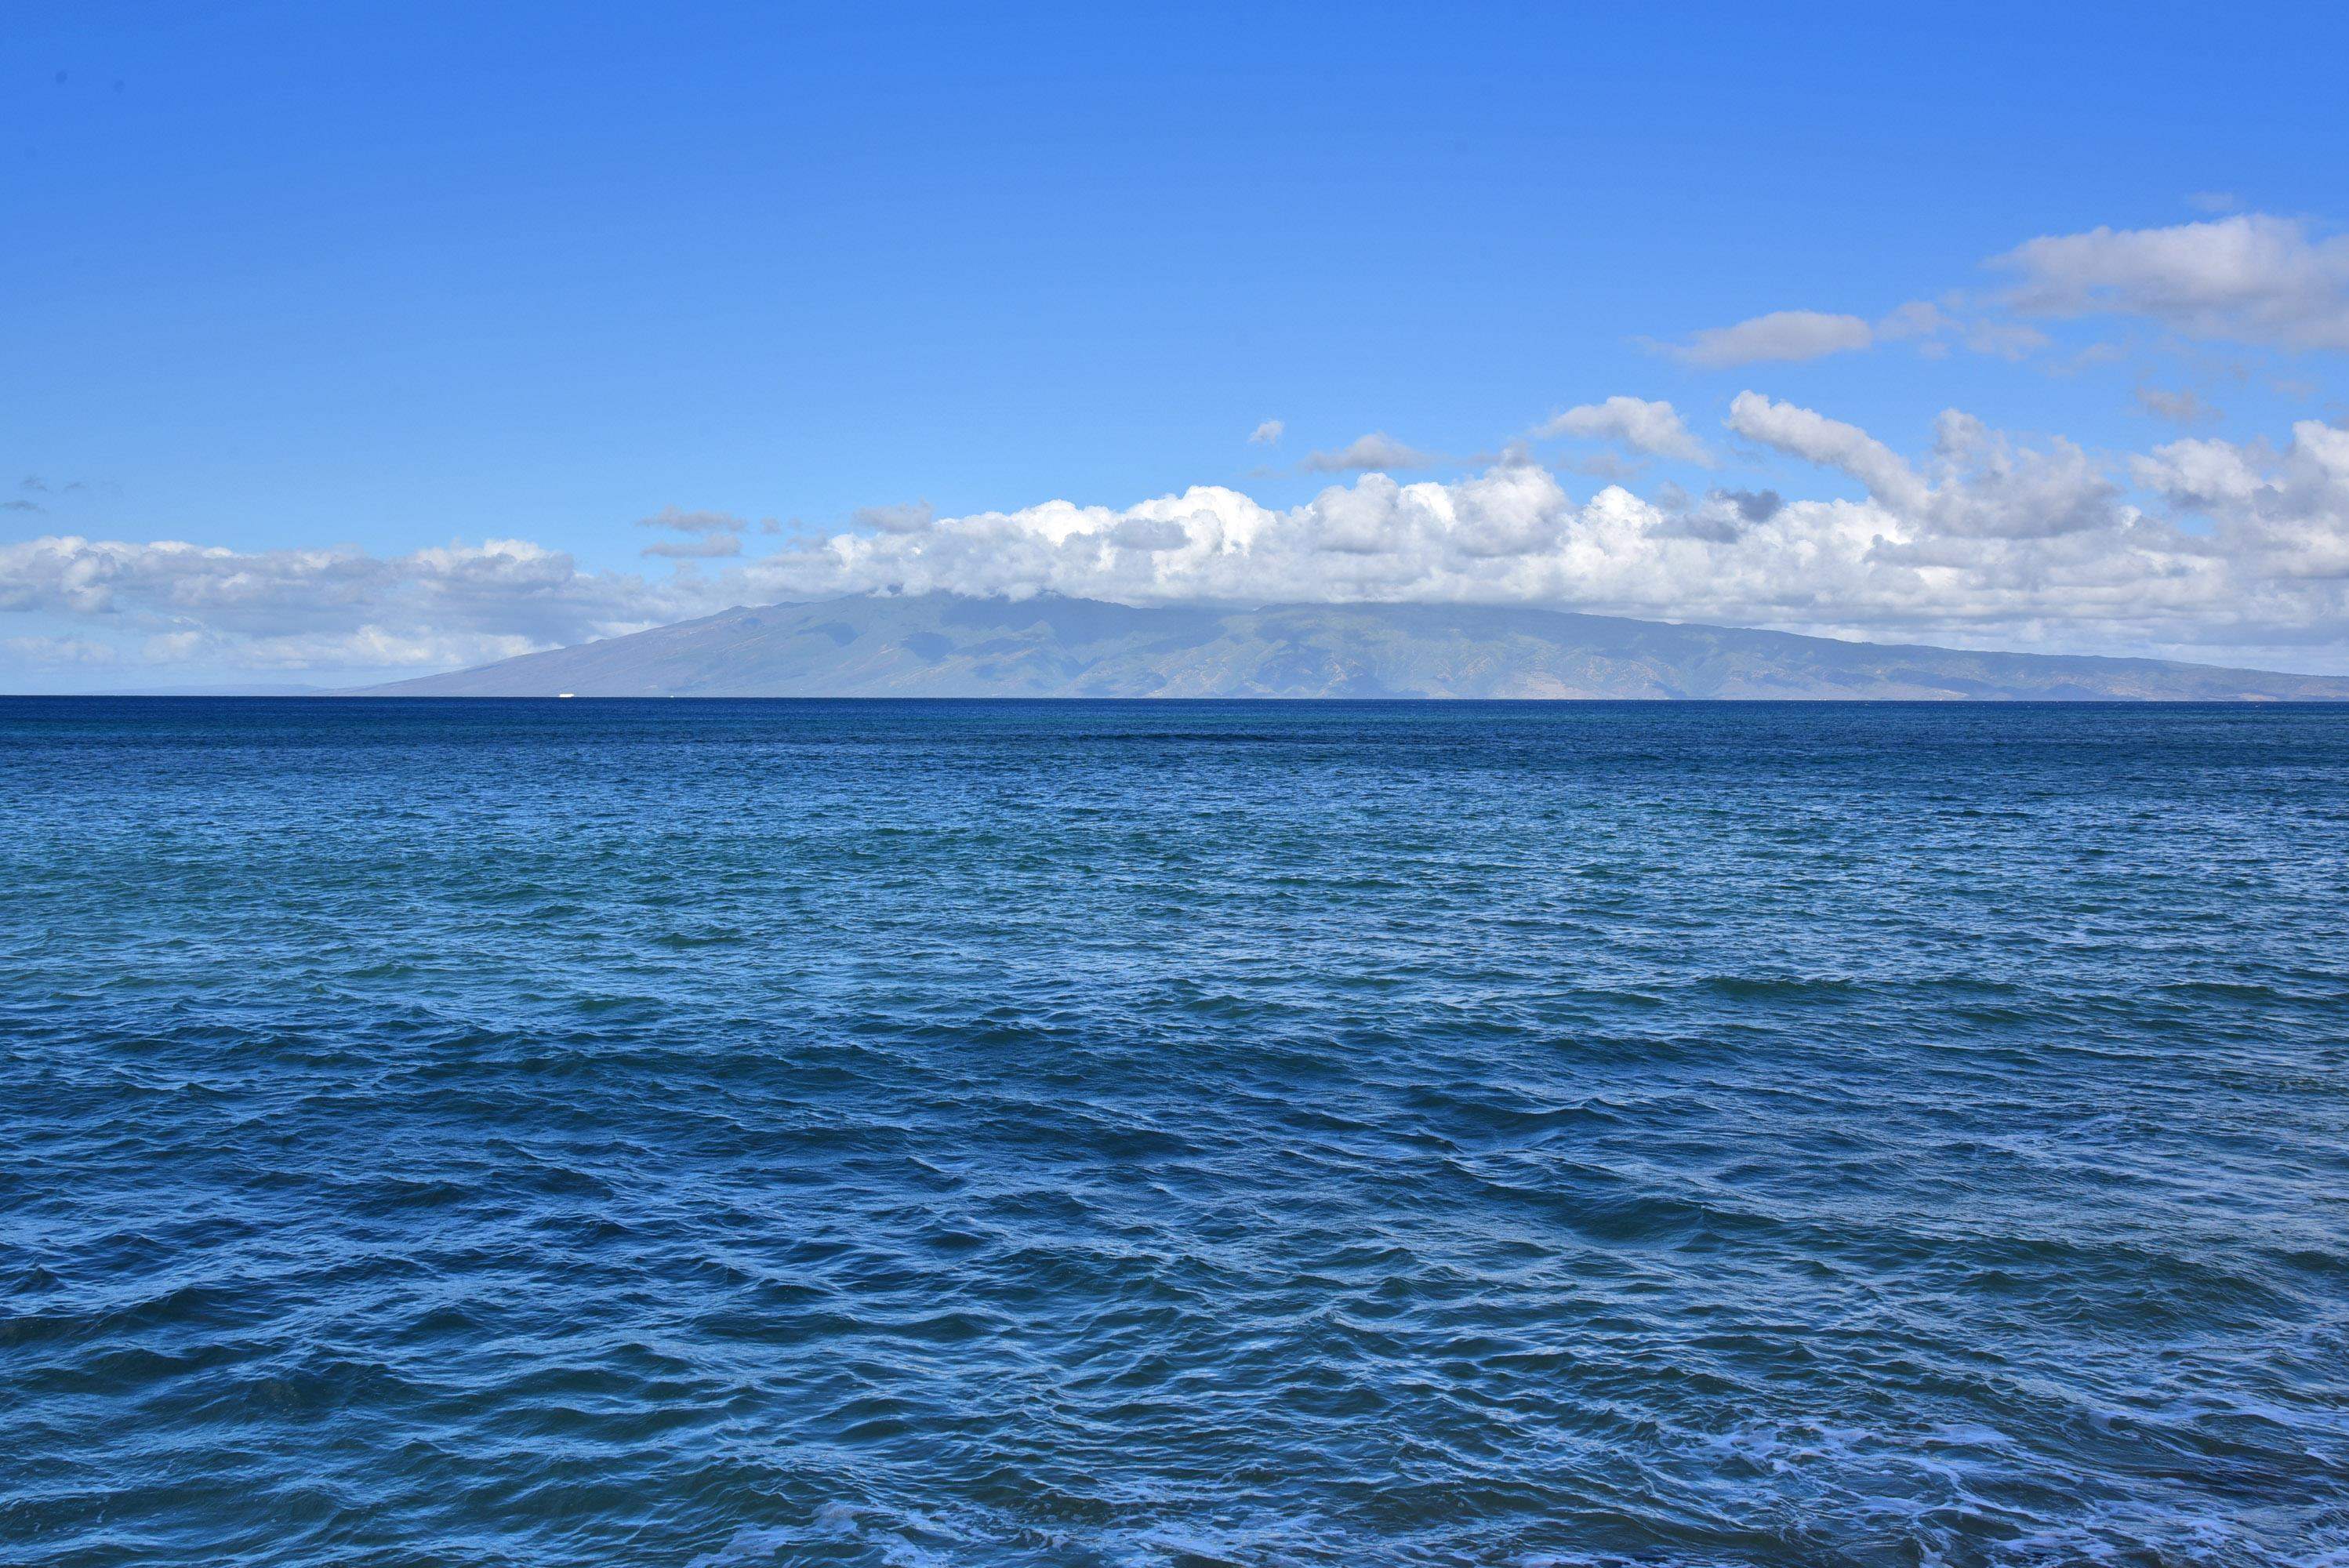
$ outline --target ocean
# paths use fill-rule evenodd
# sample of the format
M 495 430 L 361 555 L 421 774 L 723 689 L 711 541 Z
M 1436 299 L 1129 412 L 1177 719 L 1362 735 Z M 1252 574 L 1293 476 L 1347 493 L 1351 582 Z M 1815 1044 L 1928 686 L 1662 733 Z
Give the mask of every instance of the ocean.
M 94 699 L 0 700 L 0 1557 L 10 1564 L 1659 1565 L 2349 1564 L 2349 707 Z

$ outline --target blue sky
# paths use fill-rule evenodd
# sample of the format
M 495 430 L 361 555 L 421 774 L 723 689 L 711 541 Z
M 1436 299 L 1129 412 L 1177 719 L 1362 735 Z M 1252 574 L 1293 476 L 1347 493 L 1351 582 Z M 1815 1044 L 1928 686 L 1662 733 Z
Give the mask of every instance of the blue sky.
M 1182 595 L 1504 597 L 1838 633 L 2345 666 L 2325 448 L 2295 426 L 2343 419 L 2337 232 L 2349 216 L 2340 7 L 2272 8 L 2232 20 L 2203 8 L 1696 9 L 1662 16 L 1620 8 L 1018 7 L 14 5 L 0 89 L 0 160 L 16 222 L 0 258 L 2 548 L 62 539 L 227 552 L 293 604 L 216 608 L 224 589 L 121 555 L 0 554 L 0 682 L 19 690 L 212 679 L 261 669 L 296 682 L 426 667 L 640 624 L 741 595 L 874 586 Z M 1565 562 L 1607 533 L 1587 512 L 1610 484 L 1653 509 L 1657 540 L 1742 525 L 1691 519 L 1713 491 L 1901 510 L 1782 420 L 1723 424 L 1745 393 L 1862 430 L 1950 494 L 1981 495 L 1982 458 L 1944 481 L 1929 473 L 1939 417 L 1959 408 L 2025 455 L 2070 442 L 2137 512 L 2192 541 L 2292 511 L 2291 608 L 2267 611 L 2274 574 L 2219 586 L 2157 623 L 2051 603 L 2051 559 L 1997 566 L 2002 598 L 1930 583 L 1795 603 L 1782 589 L 1723 595 L 1737 562 L 1680 560 L 1662 586 Z M 1216 573 L 1074 569 L 1020 558 L 1023 534 L 874 525 L 872 509 L 926 502 L 931 521 L 1070 502 L 1118 514 L 1200 486 L 1226 487 L 1281 519 L 1346 486 L 1335 506 L 1413 507 L 1408 489 L 1467 481 L 1537 462 L 1557 490 L 1539 571 L 1336 572 L 1229 560 L 1289 525 L 1221 520 Z M 1669 404 L 1711 466 L 1597 433 L 1509 446 L 1563 411 L 1614 397 Z M 1797 347 L 1865 330 L 1871 346 L 1794 358 L 1698 363 L 1693 335 L 1785 310 L 1817 313 Z M 485 577 L 460 605 L 413 556 L 523 540 L 571 575 L 521 572 L 502 621 Z M 2183 237 L 1997 267 L 2019 245 L 2103 230 Z M 2272 275 L 2181 297 L 2175 273 L 2249 248 Z M 878 578 L 802 557 L 841 534 L 899 552 Z M 1380 485 L 1310 458 L 1388 435 Z M 2228 459 L 2251 474 L 2220 499 L 2160 474 Z M 1895 543 L 2017 536 L 2021 524 L 1945 520 Z M 738 548 L 677 566 L 647 544 L 715 540 Z M 647 530 L 665 508 L 730 521 Z M 287 552 L 340 562 L 322 588 Z

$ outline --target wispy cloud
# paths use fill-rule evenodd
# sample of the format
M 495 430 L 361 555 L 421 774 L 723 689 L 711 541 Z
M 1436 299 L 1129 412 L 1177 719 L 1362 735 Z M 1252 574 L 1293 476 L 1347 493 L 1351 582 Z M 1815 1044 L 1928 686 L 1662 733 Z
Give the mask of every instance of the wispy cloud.
M 637 520 L 637 527 L 663 530 L 690 536 L 685 540 L 663 541 L 645 546 L 639 552 L 642 556 L 677 561 L 729 558 L 740 553 L 742 533 L 748 524 L 740 518 L 723 512 L 679 510 L 673 505 L 654 515 Z
M 1906 303 L 1871 322 L 1856 315 L 1802 310 L 1778 311 L 1721 328 L 1700 330 L 1683 343 L 1658 346 L 1686 362 L 1710 368 L 1727 368 L 1766 363 L 1795 362 L 1871 349 L 1885 344 L 1908 343 L 1928 358 L 1944 356 L 1953 341 L 1977 353 L 2016 360 L 2036 352 L 2049 343 L 2044 334 L 2028 325 L 1980 315 L 1960 316 L 1943 304 L 1920 300 Z
M 727 513 L 699 511 L 684 511 L 671 506 L 654 515 L 638 520 L 636 526 L 698 535 L 742 531 L 746 525 L 742 519 Z
M 1698 330 L 1684 344 L 1667 346 L 1667 351 L 1686 362 L 1712 368 L 1727 368 L 1768 362 L 1799 361 L 1868 348 L 1875 340 L 1870 324 L 1857 316 L 1806 310 L 1782 310 L 1744 320 L 1730 326 Z
M 934 510 L 926 499 L 911 502 L 860 507 L 852 515 L 852 522 L 859 528 L 888 534 L 907 534 L 919 533 L 929 527 L 935 517 Z
M 660 542 L 643 547 L 639 553 L 645 556 L 676 561 L 728 558 L 740 555 L 742 546 L 740 535 L 711 533 L 688 540 Z
M 2222 411 L 2205 403 L 2194 390 L 2185 388 L 2170 389 L 2144 386 L 2137 388 L 2135 395 L 2138 406 L 2148 415 L 2173 424 L 2188 427 L 2215 422 L 2223 418 Z

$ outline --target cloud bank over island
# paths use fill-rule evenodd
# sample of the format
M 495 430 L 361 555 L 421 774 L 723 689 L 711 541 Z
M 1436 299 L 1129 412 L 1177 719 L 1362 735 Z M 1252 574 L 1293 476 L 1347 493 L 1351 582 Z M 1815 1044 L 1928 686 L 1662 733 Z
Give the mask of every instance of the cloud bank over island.
M 1454 480 L 1409 482 L 1372 470 L 1281 509 L 1225 486 L 1201 486 L 1120 508 L 1058 501 L 949 518 L 910 504 L 757 556 L 735 555 L 748 526 L 724 515 L 677 513 L 650 521 L 686 544 L 667 575 L 583 570 L 567 552 L 510 538 L 379 557 L 347 549 L 244 552 L 172 542 L 143 543 L 51 535 L 0 548 L 0 610 L 43 612 L 80 623 L 59 658 L 165 661 L 205 655 L 254 668 L 445 667 L 643 628 L 731 605 L 872 593 L 1021 596 L 1048 592 L 1132 604 L 1409 602 L 1550 605 L 1607 614 L 1972 645 L 2223 657 L 2336 670 L 2349 633 L 2349 430 L 2303 419 L 2279 443 L 2190 437 L 2119 458 L 2097 457 L 2060 438 L 2027 441 L 1951 409 L 1913 458 L 1852 423 L 1748 389 L 1729 401 L 1724 431 L 1852 481 L 1859 496 L 1800 498 L 1661 485 L 1645 496 L 1617 483 L 1578 497 L 1551 468 L 1519 451 Z M 1652 449 L 1694 441 L 1671 406 L 1619 398 L 1566 428 Z
M 868 505 L 828 531 L 673 507 L 647 519 L 637 569 L 589 568 L 549 542 L 503 536 L 388 554 L 344 547 L 262 550 L 49 532 L 0 548 L 0 655 L 17 667 L 151 669 L 176 665 L 281 672 L 443 669 L 642 629 L 730 606 L 855 594 L 1071 595 L 1133 605 L 1426 603 L 1517 605 L 1981 648 L 2147 655 L 2323 673 L 2349 671 L 2349 429 L 2313 417 L 2245 440 L 2184 433 L 2220 418 L 2189 392 L 2140 386 L 2137 401 L 2181 438 L 2124 451 L 2089 449 L 2060 434 L 2009 431 L 1952 407 L 1924 429 L 1880 430 L 1765 389 L 1766 368 L 1896 343 L 2028 358 L 2046 341 L 2033 323 L 2116 317 L 2187 339 L 2320 356 L 2349 346 L 2349 238 L 2323 238 L 2296 220 L 2240 213 L 2168 228 L 2043 236 L 1988 260 L 1992 289 L 1863 315 L 1784 309 L 1661 346 L 1686 364 L 1745 367 L 1708 407 L 1624 392 L 1563 408 L 1476 459 L 1447 459 L 1381 429 L 1308 453 L 1288 473 L 1328 476 L 1328 485 L 1297 504 L 1270 505 L 1231 485 L 1204 484 L 1118 507 L 1047 499 L 1013 510 L 942 516 L 925 500 Z M 1270 418 L 1246 437 L 1259 449 L 1280 441 L 1289 427 Z

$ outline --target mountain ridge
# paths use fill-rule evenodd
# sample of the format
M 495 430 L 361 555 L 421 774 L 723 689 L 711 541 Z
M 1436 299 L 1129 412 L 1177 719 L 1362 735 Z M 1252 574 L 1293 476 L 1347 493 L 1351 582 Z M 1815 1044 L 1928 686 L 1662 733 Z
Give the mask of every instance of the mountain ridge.
M 1046 594 L 1016 601 L 935 594 L 735 607 L 688 622 L 342 694 L 367 696 L 1332 697 L 1949 700 L 2349 700 L 2349 679 L 2112 656 L 1977 652 L 1914 645 L 1853 643 L 1789 633 L 1656 622 L 1528 607 L 1410 604 L 1134 607 Z

